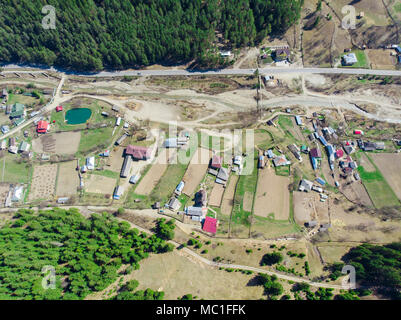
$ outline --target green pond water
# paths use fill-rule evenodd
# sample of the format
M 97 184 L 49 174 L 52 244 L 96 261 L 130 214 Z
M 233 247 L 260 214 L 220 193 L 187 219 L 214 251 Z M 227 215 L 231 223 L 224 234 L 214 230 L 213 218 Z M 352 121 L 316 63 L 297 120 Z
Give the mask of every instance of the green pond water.
M 73 125 L 81 124 L 86 122 L 91 116 L 92 112 L 89 108 L 77 108 L 69 110 L 68 110 L 65 117 L 68 124 Z

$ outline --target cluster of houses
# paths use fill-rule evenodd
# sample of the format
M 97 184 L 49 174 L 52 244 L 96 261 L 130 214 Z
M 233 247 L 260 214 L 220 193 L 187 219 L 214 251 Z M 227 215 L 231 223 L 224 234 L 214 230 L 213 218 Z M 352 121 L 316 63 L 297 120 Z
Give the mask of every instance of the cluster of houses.
M 327 183 L 321 178 L 317 178 L 315 181 L 320 185 L 314 184 L 315 183 L 306 179 L 302 179 L 300 182 L 298 190 L 302 192 L 307 192 L 314 191 L 319 193 L 320 195 L 320 200 L 321 202 L 325 202 L 328 198 L 328 197 L 324 192 L 324 191 L 322 187 Z
M 22 153 L 20 154 L 28 158 L 32 158 L 33 154 L 30 151 L 31 146 L 28 142 L 24 141 L 19 142 L 18 144 L 17 141 L 15 137 L 12 137 L 8 139 L 8 146 L 7 144 L 7 140 L 3 139 L 0 143 L 0 150 L 4 150 L 8 149 L 9 152 L 13 154 Z

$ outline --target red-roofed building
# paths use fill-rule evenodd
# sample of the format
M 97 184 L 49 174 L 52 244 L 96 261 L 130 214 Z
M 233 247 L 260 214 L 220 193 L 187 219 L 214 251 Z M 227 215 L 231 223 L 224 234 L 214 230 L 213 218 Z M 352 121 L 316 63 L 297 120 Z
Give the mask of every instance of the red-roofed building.
M 58 112 L 63 111 L 63 107 L 61 105 L 56 107 L 56 112 Z
M 222 159 L 221 157 L 217 155 L 213 155 L 213 158 L 212 156 L 210 167 L 214 169 L 220 169 L 222 165 Z
M 363 135 L 364 134 L 363 131 L 359 130 L 354 130 L 354 134 L 357 135 Z
M 47 132 L 49 128 L 49 123 L 45 121 L 42 120 L 38 122 L 37 127 L 37 132 L 40 133 L 47 133 Z
M 203 230 L 207 232 L 215 234 L 217 231 L 218 220 L 207 216 L 206 217 L 203 224 Z
M 342 149 L 338 149 L 336 152 L 336 158 L 338 158 L 338 159 L 343 157 L 344 155 L 344 151 Z
M 134 160 L 146 160 L 150 158 L 151 156 L 151 149 L 142 146 L 138 146 L 128 145 L 125 151 L 126 156 L 127 155 L 131 155 L 132 156 Z

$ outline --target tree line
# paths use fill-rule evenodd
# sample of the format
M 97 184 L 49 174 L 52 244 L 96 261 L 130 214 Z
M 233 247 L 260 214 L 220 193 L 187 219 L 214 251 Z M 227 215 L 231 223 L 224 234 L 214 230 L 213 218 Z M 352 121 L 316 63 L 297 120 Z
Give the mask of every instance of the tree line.
M 0 62 L 32 63 L 88 71 L 97 71 L 107 68 L 118 69 L 145 66 L 157 63 L 181 63 L 196 60 L 199 65 L 221 64 L 222 60 L 216 52 L 212 53 L 212 45 L 216 38 L 216 31 L 234 48 L 256 44 L 269 35 L 283 33 L 299 19 L 303 0 L 164 0 L 89 0 L 85 1 L 75 0 L 64 1 L 58 0 L 23 0 L 17 1 L 7 0 L 1 2 L 0 35 L 2 42 L 0 49 Z M 45 4 L 53 5 L 56 10 L 56 29 L 43 29 L 42 20 L 45 16 L 41 11 Z

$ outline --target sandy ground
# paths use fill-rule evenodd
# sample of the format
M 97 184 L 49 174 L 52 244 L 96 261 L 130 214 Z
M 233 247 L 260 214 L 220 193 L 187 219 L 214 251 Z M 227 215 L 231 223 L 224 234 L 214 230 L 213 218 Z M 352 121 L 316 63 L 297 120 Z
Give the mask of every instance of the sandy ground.
M 209 200 L 209 205 L 211 206 L 220 207 L 225 188 L 221 184 L 215 183 L 211 192 Z
M 109 158 L 107 161 L 107 169 L 108 169 L 115 172 L 120 172 L 121 170 L 122 164 L 124 160 L 123 156 L 124 150 L 124 148 L 120 147 L 116 147 L 111 153 Z
M 174 155 L 176 154 L 176 149 L 162 149 L 161 151 L 155 160 L 155 163 L 151 167 L 145 176 L 140 182 L 138 186 L 135 190 L 135 193 L 142 195 L 149 195 L 161 178 L 166 170 L 170 161 L 170 160 L 174 159 Z
M 30 201 L 38 199 L 51 199 L 52 196 L 54 196 L 56 183 L 57 173 L 58 168 L 57 164 L 48 164 L 50 165 L 35 166 L 34 169 L 33 174 L 29 196 Z
M 86 179 L 85 184 L 85 191 L 91 193 L 109 194 L 113 194 L 116 183 L 116 180 L 112 178 L 106 177 L 96 174 L 92 174 Z
M 259 170 L 259 175 L 257 188 L 254 207 L 254 213 L 259 216 L 266 217 L 271 213 L 274 213 L 274 218 L 277 220 L 288 220 L 289 214 L 289 200 L 290 194 L 288 188 L 290 181 L 289 177 L 279 176 L 275 174 L 273 169 L 267 168 Z
M 379 169 L 388 183 L 395 193 L 401 201 L 401 154 L 391 154 L 381 153 L 379 154 L 372 154 L 371 156 Z
M 191 161 L 183 178 L 185 185 L 183 191 L 184 194 L 191 196 L 196 190 L 196 189 L 201 182 L 205 175 L 208 167 L 209 160 L 211 156 L 211 152 L 208 150 L 202 148 L 198 148 L 191 160 Z
M 79 179 L 78 174 L 76 170 L 76 161 L 71 161 L 69 162 L 61 163 L 59 166 L 59 177 L 58 175 L 56 194 L 58 196 L 71 196 L 77 194 L 77 189 L 79 185 Z
M 226 215 L 230 215 L 233 207 L 233 201 L 235 193 L 235 188 L 238 181 L 239 177 L 238 175 L 232 175 L 229 182 L 228 186 L 226 188 L 223 198 L 221 206 L 221 212 Z
M 329 222 L 328 201 L 324 202 L 320 202 L 320 197 L 318 193 L 313 191 L 308 193 L 304 192 L 297 192 L 293 192 L 294 217 L 297 224 L 302 226 L 304 223 L 312 220 L 316 220 L 320 224 Z
M 152 255 L 141 262 L 141 268 L 133 272 L 128 276 L 123 278 L 127 281 L 133 279 L 138 280 L 140 284 L 137 290 L 143 290 L 149 288 L 165 292 L 164 300 L 176 300 L 186 294 L 191 294 L 198 297 L 197 299 L 213 299 L 217 300 L 230 299 L 234 299 L 255 300 L 261 298 L 263 294 L 263 288 L 260 286 L 249 286 L 248 284 L 255 275 L 245 275 L 238 272 L 229 273 L 225 271 L 210 267 L 200 263 L 193 258 L 185 256 L 179 251 L 175 251 L 170 253 L 164 254 Z M 102 292 L 92 295 L 86 299 L 101 299 L 114 285 Z
M 80 141 L 81 133 L 79 132 L 63 132 L 61 133 L 47 134 L 33 140 L 32 143 L 33 150 L 38 153 L 44 153 L 67 154 L 74 154 L 78 149 Z

